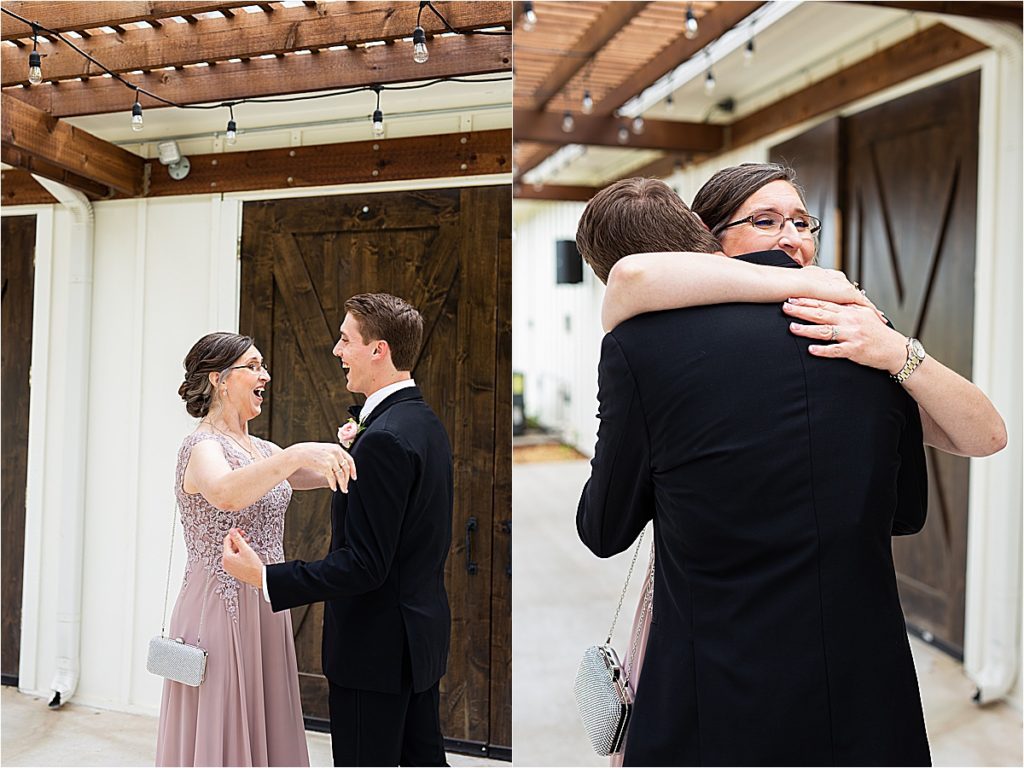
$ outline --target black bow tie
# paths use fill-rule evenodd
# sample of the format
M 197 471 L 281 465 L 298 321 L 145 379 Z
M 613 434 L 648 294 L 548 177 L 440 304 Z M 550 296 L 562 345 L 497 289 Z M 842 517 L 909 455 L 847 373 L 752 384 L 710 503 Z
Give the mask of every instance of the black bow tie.
M 348 406 L 348 413 L 357 421 L 359 421 L 360 414 L 363 406 L 358 404 Z

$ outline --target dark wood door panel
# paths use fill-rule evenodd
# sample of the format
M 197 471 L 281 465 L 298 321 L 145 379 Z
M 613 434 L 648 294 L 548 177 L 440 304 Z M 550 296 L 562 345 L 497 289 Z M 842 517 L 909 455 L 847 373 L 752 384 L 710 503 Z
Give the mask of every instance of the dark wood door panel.
M 1 672 L 5 683 L 16 684 L 19 670 L 23 579 L 28 427 L 29 416 L 36 216 L 10 216 L 2 218 L 2 321 L 0 345 L 2 402 L 0 413 L 2 438 L 0 528 L 0 569 L 0 588 L 2 604 L 2 639 L 0 643 Z
M 979 74 L 973 74 L 909 95 L 851 117 L 846 122 L 846 246 L 849 270 L 901 332 L 919 337 L 931 354 L 964 376 L 971 376 L 974 303 L 974 266 L 977 178 Z M 967 539 L 968 460 L 928 449 L 929 481 L 929 520 L 922 533 L 893 541 L 903 606 L 911 623 L 931 633 L 956 653 L 963 649 L 964 593 Z
M 253 335 L 274 370 L 268 401 L 252 431 L 282 445 L 307 439 L 332 440 L 349 404 L 363 399 L 346 391 L 341 369 L 331 354 L 348 296 L 367 291 L 386 291 L 404 297 L 420 309 L 425 321 L 424 345 L 412 374 L 446 427 L 453 447 L 456 488 L 452 546 L 445 572 L 454 622 L 448 673 L 442 681 L 442 724 L 446 737 L 485 746 L 511 747 L 511 724 L 494 713 L 511 711 L 511 687 L 493 679 L 492 647 L 507 648 L 511 637 L 511 612 L 507 584 L 501 583 L 497 619 L 492 594 L 494 520 L 509 520 L 510 500 L 494 489 L 510 487 L 510 462 L 497 460 L 508 435 L 495 429 L 499 419 L 509 421 L 511 396 L 498 393 L 499 354 L 510 345 L 502 339 L 497 317 L 500 237 L 509 240 L 511 196 L 507 188 L 474 188 L 270 201 L 246 204 L 243 217 L 241 329 Z M 292 610 L 304 711 L 308 717 L 327 718 L 326 690 L 320 667 L 321 605 Z M 285 543 L 287 557 L 322 558 L 329 540 L 329 493 L 322 491 L 295 494 L 287 519 Z M 477 522 L 467 550 L 466 527 L 472 517 Z M 470 554 L 477 567 L 473 574 L 465 567 Z M 507 276 L 501 289 L 508 293 Z

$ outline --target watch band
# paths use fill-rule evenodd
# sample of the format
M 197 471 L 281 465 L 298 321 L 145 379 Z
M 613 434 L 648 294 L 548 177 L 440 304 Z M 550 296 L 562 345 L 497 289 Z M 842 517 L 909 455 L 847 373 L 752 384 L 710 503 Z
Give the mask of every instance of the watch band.
M 891 378 L 896 382 L 902 384 L 920 365 L 925 358 L 924 354 L 918 355 L 914 350 L 915 342 L 920 346 L 923 354 L 923 348 L 917 340 L 913 338 L 908 338 L 906 346 L 907 348 L 907 359 L 902 369 L 894 375 L 891 374 Z

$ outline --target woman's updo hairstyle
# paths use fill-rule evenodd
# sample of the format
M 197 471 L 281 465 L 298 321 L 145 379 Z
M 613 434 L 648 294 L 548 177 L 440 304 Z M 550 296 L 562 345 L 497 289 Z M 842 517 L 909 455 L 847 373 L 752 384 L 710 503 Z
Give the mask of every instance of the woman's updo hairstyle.
M 177 392 L 186 404 L 186 409 L 192 417 L 203 418 L 209 411 L 213 393 L 213 388 L 208 375 L 213 372 L 220 373 L 228 368 L 255 343 L 252 337 L 226 332 L 214 332 L 206 335 L 194 344 L 184 360 L 185 377 Z

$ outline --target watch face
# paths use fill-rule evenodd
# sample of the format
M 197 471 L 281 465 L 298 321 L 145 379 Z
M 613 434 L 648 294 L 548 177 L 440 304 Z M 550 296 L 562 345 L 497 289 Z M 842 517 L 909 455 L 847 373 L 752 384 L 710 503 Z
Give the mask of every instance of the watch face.
M 915 356 L 922 359 L 926 356 L 925 350 L 923 346 L 919 340 L 915 339 L 911 339 L 910 343 L 911 349 L 914 355 Z

